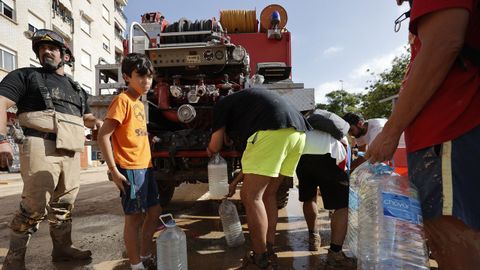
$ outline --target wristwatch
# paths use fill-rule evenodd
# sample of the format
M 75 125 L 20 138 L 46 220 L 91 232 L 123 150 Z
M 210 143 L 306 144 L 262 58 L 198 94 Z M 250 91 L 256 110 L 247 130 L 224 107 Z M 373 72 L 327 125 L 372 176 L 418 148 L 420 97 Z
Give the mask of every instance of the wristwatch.
M 0 143 L 2 141 L 6 141 L 7 140 L 7 136 L 2 134 L 0 134 Z

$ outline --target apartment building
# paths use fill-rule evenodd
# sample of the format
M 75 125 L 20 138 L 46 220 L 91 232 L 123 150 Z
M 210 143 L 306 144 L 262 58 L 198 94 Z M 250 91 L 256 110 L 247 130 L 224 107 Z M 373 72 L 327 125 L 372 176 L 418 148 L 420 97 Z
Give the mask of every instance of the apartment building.
M 82 86 L 87 92 L 94 93 L 95 81 L 95 66 L 101 59 L 109 63 L 115 63 L 120 61 L 123 50 L 122 41 L 126 33 L 127 19 L 123 12 L 123 8 L 127 5 L 128 0 L 0 0 L 0 80 L 13 70 L 20 67 L 39 66 L 39 62 L 32 50 L 30 38 L 34 30 L 44 28 L 51 29 L 61 34 L 69 44 L 76 60 L 72 68 L 66 68 L 66 72 L 72 75 Z

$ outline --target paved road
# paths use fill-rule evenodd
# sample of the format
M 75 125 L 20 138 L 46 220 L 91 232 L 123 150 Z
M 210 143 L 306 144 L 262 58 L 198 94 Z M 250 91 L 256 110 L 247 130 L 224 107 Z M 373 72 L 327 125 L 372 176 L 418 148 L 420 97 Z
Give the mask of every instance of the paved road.
M 129 269 L 128 261 L 123 258 L 123 217 L 117 191 L 113 184 L 107 180 L 105 168 L 101 167 L 84 171 L 81 176 L 81 188 L 73 214 L 74 222 L 74 241 L 78 246 L 91 249 L 93 253 L 93 260 L 83 265 L 67 263 L 52 263 L 50 255 L 52 245 L 50 239 L 46 222 L 42 223 L 38 232 L 32 237 L 27 254 L 27 269 L 53 269 L 66 270 L 93 269 L 118 270 Z M 218 216 L 218 202 L 204 199 L 208 188 L 207 184 L 189 184 L 180 186 L 176 191 L 172 203 L 163 211 L 173 213 L 179 225 L 185 230 L 188 240 L 188 251 L 189 269 L 230 269 L 238 266 L 247 249 L 244 247 L 231 249 L 226 246 Z M 322 269 L 326 251 L 314 252 L 307 251 L 306 232 L 306 227 L 301 210 L 301 206 L 297 200 L 297 189 L 291 189 L 290 200 L 287 208 L 281 211 L 278 228 L 278 236 L 279 258 L 282 269 Z M 1 264 L 8 249 L 8 230 L 7 225 L 18 206 L 22 186 L 22 182 L 15 176 L 2 174 L 0 178 L 0 261 Z M 329 226 L 328 215 L 325 211 L 321 213 L 322 230 L 322 243 L 326 248 L 329 240 Z M 246 238 L 249 239 L 245 217 L 241 216 Z

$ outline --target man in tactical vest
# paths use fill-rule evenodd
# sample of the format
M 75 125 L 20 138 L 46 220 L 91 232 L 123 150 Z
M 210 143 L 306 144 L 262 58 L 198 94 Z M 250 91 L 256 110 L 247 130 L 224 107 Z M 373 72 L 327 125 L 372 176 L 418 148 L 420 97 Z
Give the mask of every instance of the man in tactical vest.
M 21 143 L 20 152 L 21 173 L 24 184 L 20 208 L 9 225 L 11 230 L 9 251 L 4 261 L 3 269 L 25 269 L 25 254 L 27 245 L 31 236 L 38 228 L 41 221 L 46 217 L 49 221 L 51 238 L 53 243 L 52 260 L 57 261 L 91 259 L 91 251 L 78 249 L 72 245 L 71 232 L 72 228 L 71 211 L 79 189 L 80 167 L 80 153 L 84 147 L 84 126 L 97 130 L 104 123 L 91 115 L 87 100 L 87 94 L 80 86 L 64 73 L 64 65 L 73 62 L 73 56 L 62 37 L 54 31 L 42 29 L 34 33 L 32 39 L 32 48 L 43 67 L 38 68 L 34 67 L 20 68 L 9 73 L 0 84 L 0 167 L 6 167 L 12 160 L 12 149 L 6 138 L 6 109 L 14 105 L 18 108 L 17 117 L 23 129 L 24 137 Z

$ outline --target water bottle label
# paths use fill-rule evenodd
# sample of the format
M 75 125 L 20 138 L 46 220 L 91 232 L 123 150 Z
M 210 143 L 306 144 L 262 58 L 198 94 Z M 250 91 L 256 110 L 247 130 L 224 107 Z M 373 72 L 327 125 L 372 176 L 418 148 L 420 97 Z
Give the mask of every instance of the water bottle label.
M 386 192 L 382 192 L 384 213 L 384 216 L 398 219 L 403 220 L 409 222 L 413 224 L 421 224 L 421 216 L 420 205 L 418 201 L 407 196 L 394 193 Z
M 355 211 L 358 210 L 359 204 L 359 202 L 358 193 L 354 191 L 354 190 L 350 188 L 349 191 L 349 200 L 348 207 L 353 210 Z
M 417 199 L 411 198 L 410 198 L 412 213 L 414 220 L 412 223 L 417 224 L 422 224 L 423 222 L 422 218 L 421 207 L 420 203 Z

